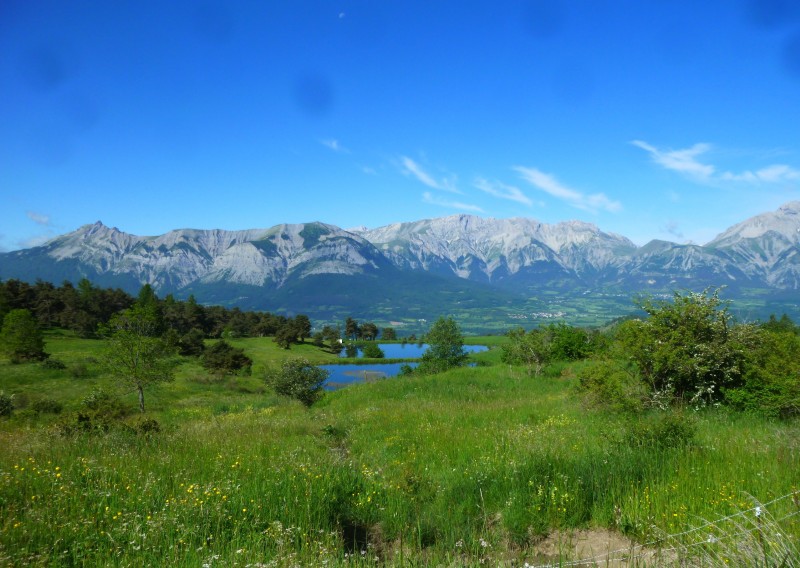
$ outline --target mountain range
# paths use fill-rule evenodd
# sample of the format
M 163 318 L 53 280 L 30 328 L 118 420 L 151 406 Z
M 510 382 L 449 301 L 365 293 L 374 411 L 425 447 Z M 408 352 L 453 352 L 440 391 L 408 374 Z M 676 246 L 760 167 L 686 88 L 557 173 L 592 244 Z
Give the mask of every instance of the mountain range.
M 374 229 L 360 228 L 346 230 L 320 222 L 278 225 L 271 228 L 236 231 L 180 229 L 158 236 L 135 236 L 96 222 L 29 249 L 0 254 L 0 279 L 45 280 L 57 283 L 87 278 L 97 285 L 118 287 L 134 292 L 147 282 L 160 294 L 195 295 L 198 301 L 274 311 L 301 312 L 324 319 L 350 312 L 385 320 L 432 316 L 433 307 L 444 313 L 467 308 L 514 310 L 516 305 L 547 296 L 574 297 L 591 293 L 629 297 L 635 293 L 669 294 L 672 290 L 726 285 L 729 297 L 746 295 L 791 299 L 800 290 L 800 200 L 735 224 L 704 246 L 653 240 L 640 248 L 627 238 L 577 220 L 548 225 L 529 218 L 496 219 L 462 215 L 394 224 Z

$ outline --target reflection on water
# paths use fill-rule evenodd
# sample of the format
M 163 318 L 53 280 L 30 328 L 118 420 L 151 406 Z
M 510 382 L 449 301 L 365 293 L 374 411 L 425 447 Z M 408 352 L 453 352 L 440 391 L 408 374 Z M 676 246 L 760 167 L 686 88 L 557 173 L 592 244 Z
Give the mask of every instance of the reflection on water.
M 399 374 L 401 367 L 407 363 L 389 363 L 385 364 L 351 365 L 322 365 L 318 367 L 329 372 L 330 374 L 326 383 L 326 390 L 333 390 L 349 384 L 360 382 L 366 382 L 395 376 Z M 416 367 L 418 363 L 408 363 L 409 366 Z
M 393 359 L 406 358 L 420 358 L 429 346 L 428 344 L 404 343 L 379 343 L 378 347 L 383 351 L 385 358 Z M 342 358 L 362 357 L 362 350 L 353 345 L 346 345 L 339 356 Z M 488 346 L 478 345 L 463 345 L 464 351 L 468 353 L 476 353 L 488 350 Z

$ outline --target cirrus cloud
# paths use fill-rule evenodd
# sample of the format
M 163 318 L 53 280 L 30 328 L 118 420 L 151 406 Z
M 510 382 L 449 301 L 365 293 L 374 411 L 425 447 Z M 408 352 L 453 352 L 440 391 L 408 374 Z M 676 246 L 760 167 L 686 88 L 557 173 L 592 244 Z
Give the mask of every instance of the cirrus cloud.
M 431 188 L 452 193 L 461 194 L 462 192 L 457 189 L 452 179 L 442 178 L 444 179 L 436 179 L 413 160 L 406 156 L 400 156 L 401 165 L 401 169 L 405 175 L 409 175 L 425 185 Z
M 435 205 L 448 208 L 466 211 L 471 211 L 479 213 L 483 213 L 485 211 L 480 207 L 473 204 L 469 204 L 457 201 L 451 201 L 435 196 L 429 192 L 424 192 L 422 198 L 424 203 Z
M 714 165 L 700 161 L 699 157 L 709 152 L 714 147 L 707 143 L 697 143 L 689 148 L 676 150 L 664 150 L 640 140 L 635 140 L 630 143 L 648 152 L 655 163 L 666 169 L 685 175 L 698 182 L 708 184 L 724 182 L 735 182 L 753 184 L 770 184 L 791 183 L 800 181 L 800 170 L 785 164 L 773 164 L 754 171 L 748 170 L 738 173 L 727 171 L 719 171 Z
M 522 178 L 536 188 L 581 210 L 592 212 L 603 210 L 610 212 L 616 212 L 622 209 L 621 203 L 610 199 L 603 193 L 592 194 L 588 195 L 563 185 L 554 175 L 543 172 L 535 168 L 517 166 L 513 168 Z
M 655 162 L 665 168 L 671 170 L 702 180 L 706 180 L 712 177 L 715 172 L 714 166 L 700 162 L 697 157 L 707 152 L 711 149 L 711 145 L 706 143 L 698 143 L 687 149 L 675 150 L 661 150 L 643 141 L 635 140 L 630 144 L 632 144 L 648 152 L 653 160 Z
M 492 196 L 517 202 L 529 206 L 533 206 L 533 201 L 527 196 L 517 187 L 504 184 L 500 182 L 491 182 L 482 178 L 477 178 L 474 183 L 475 187 Z

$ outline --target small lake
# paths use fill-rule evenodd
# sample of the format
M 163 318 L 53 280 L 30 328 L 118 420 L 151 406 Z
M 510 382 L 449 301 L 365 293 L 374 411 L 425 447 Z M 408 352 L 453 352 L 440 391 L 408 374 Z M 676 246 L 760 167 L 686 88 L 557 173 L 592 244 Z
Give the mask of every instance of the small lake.
M 392 359 L 406 358 L 411 359 L 420 358 L 429 346 L 428 344 L 406 343 L 378 343 L 378 347 L 383 351 L 385 358 Z M 362 350 L 346 346 L 340 354 L 340 358 L 351 357 L 362 357 Z M 476 353 L 489 350 L 487 346 L 479 345 L 463 345 L 464 351 L 468 353 Z
M 385 363 L 383 364 L 351 365 L 321 365 L 318 367 L 330 373 L 325 385 L 326 390 L 333 390 L 353 383 L 357 383 L 397 376 L 404 363 Z M 408 365 L 412 367 L 416 367 L 418 363 L 409 363 Z

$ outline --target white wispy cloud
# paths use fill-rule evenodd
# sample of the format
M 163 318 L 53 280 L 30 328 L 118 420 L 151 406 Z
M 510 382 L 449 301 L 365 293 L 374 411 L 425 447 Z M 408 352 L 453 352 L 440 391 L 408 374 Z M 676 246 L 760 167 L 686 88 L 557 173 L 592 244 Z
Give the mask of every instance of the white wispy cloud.
M 330 149 L 336 152 L 349 154 L 350 150 L 346 148 L 341 144 L 339 140 L 335 139 L 324 139 L 319 141 L 320 143 Z
M 800 170 L 795 169 L 787 165 L 780 164 L 776 164 L 754 171 L 746 171 L 739 174 L 728 172 L 724 172 L 721 176 L 722 179 L 728 181 L 740 181 L 752 183 L 777 183 L 794 182 L 800 180 Z
M 711 145 L 706 143 L 698 143 L 687 149 L 673 150 L 661 150 L 641 140 L 633 140 L 632 144 L 648 152 L 653 160 L 658 164 L 667 169 L 671 170 L 703 180 L 707 180 L 713 176 L 715 172 L 714 166 L 700 162 L 697 157 L 707 152 L 711 149 Z
M 546 173 L 534 168 L 518 166 L 512 168 L 519 173 L 523 179 L 538 189 L 547 193 L 579 209 L 592 212 L 603 210 L 612 212 L 620 211 L 622 207 L 620 202 L 609 199 L 604 193 L 597 193 L 588 195 L 563 185 L 551 174 Z
M 633 140 L 632 144 L 648 152 L 655 162 L 666 169 L 686 175 L 695 180 L 704 183 L 734 182 L 754 184 L 775 184 L 796 182 L 800 181 L 800 170 L 785 164 L 773 164 L 754 171 L 747 170 L 740 173 L 728 171 L 719 171 L 714 165 L 700 161 L 699 157 L 712 149 L 712 145 L 705 143 L 698 143 L 687 149 L 671 150 L 661 150 L 641 140 Z
M 491 182 L 482 178 L 477 178 L 474 183 L 475 187 L 488 194 L 496 197 L 521 203 L 530 207 L 534 202 L 518 188 L 514 186 L 507 185 L 497 181 Z
M 453 209 L 483 213 L 483 209 L 476 205 L 455 201 L 446 200 L 434 195 L 429 192 L 425 192 L 423 195 L 423 202 L 435 205 Z
M 412 176 L 425 185 L 431 188 L 452 193 L 462 194 L 455 186 L 453 180 L 445 178 L 440 179 L 436 179 L 422 168 L 418 163 L 406 156 L 400 156 L 401 168 L 404 174 Z
M 44 226 L 51 226 L 51 220 L 49 216 L 44 214 L 39 213 L 32 211 L 26 211 L 26 215 L 29 219 L 38 224 Z

